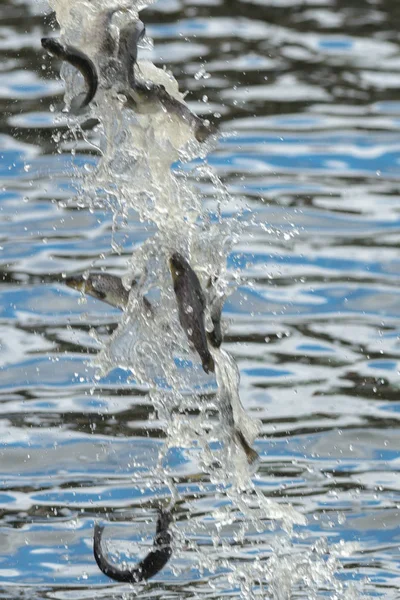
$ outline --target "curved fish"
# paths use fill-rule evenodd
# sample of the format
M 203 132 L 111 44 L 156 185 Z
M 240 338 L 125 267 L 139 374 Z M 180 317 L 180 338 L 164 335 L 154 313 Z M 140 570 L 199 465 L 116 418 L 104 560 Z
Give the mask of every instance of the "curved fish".
M 169 262 L 175 293 L 177 299 L 179 316 L 180 323 L 185 331 L 190 343 L 192 344 L 200 356 L 205 373 L 214 372 L 215 369 L 214 360 L 208 348 L 204 317 L 205 303 L 205 297 L 199 279 L 185 258 L 176 251 L 171 257 Z
M 126 75 L 128 83 L 131 87 L 135 87 L 135 78 L 134 67 L 137 61 L 138 49 L 138 45 L 145 34 L 145 27 L 142 21 L 138 20 L 121 29 L 119 38 L 118 57 L 121 63 L 123 71 Z
M 160 509 L 157 520 L 156 533 L 153 544 L 153 549 L 147 554 L 145 558 L 132 568 L 120 569 L 113 564 L 109 562 L 103 554 L 101 544 L 102 535 L 104 528 L 96 523 L 94 529 L 94 538 L 93 551 L 96 562 L 101 571 L 107 576 L 116 581 L 130 583 L 139 583 L 147 580 L 155 576 L 167 563 L 171 556 L 172 552 L 171 544 L 172 542 L 172 536 L 169 530 L 169 526 L 172 520 L 171 512 Z
M 202 119 L 193 113 L 186 104 L 183 103 L 169 93 L 166 89 L 164 85 L 158 84 L 148 81 L 144 82 L 135 80 L 128 94 L 128 107 L 139 113 L 154 112 L 163 108 L 169 114 L 175 115 L 193 129 L 196 140 L 202 143 L 206 141 L 210 136 L 217 133 L 218 129 L 213 125 Z
M 79 70 L 85 80 L 88 89 L 85 97 L 81 104 L 81 108 L 87 106 L 93 99 L 96 93 L 98 85 L 98 77 L 96 68 L 92 60 L 85 54 L 76 48 L 68 45 L 64 46 L 57 40 L 53 38 L 42 38 L 41 43 L 43 48 L 58 58 L 69 63 L 74 67 Z

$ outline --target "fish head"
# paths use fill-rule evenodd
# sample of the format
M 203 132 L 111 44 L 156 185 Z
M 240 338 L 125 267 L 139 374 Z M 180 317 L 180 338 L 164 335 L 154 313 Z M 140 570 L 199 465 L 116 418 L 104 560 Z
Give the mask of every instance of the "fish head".
M 64 49 L 62 45 L 61 45 L 59 41 L 53 38 L 41 38 L 41 44 L 43 48 L 54 55 L 58 57 L 62 56 Z
M 85 293 L 94 297 L 100 300 L 106 300 L 108 288 L 103 274 L 92 274 L 86 277 L 81 275 L 67 277 L 65 281 L 66 285 L 80 292 Z

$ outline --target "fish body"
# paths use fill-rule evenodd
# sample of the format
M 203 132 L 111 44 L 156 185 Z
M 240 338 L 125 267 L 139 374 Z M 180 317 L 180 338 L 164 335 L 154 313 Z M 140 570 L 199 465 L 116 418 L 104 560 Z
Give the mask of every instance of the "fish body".
M 94 529 L 94 538 L 93 551 L 96 562 L 101 571 L 106 575 L 112 579 L 119 582 L 134 583 L 139 583 L 147 580 L 155 576 L 167 563 L 171 556 L 172 552 L 171 544 L 172 542 L 172 536 L 169 530 L 169 526 L 172 520 L 171 512 L 160 509 L 158 515 L 155 538 L 153 544 L 153 549 L 147 554 L 145 558 L 134 567 L 125 569 L 120 569 L 106 559 L 102 551 L 101 542 L 102 535 L 104 528 L 100 526 L 96 523 Z
M 112 8 L 101 12 L 100 13 L 96 20 L 95 29 L 101 33 L 98 48 L 100 53 L 111 58 L 116 52 L 117 48 L 117 43 L 112 31 L 112 19 L 115 14 L 120 9 L 116 8 Z
M 99 272 L 92 272 L 87 277 L 80 275 L 67 277 L 65 280 L 66 285 L 80 292 L 85 293 L 114 307 L 125 311 L 128 304 L 130 291 L 125 288 L 121 278 L 115 275 Z M 143 295 L 143 303 L 149 315 L 153 315 L 153 307 L 150 301 Z M 137 282 L 134 279 L 131 283 L 131 287 L 135 286 Z
M 244 434 L 239 427 L 235 420 L 232 405 L 232 397 L 221 382 L 219 382 L 218 396 L 220 412 L 221 412 L 225 420 L 231 431 L 231 435 L 235 443 L 242 448 L 246 457 L 248 464 L 253 464 L 259 457 L 258 453 L 252 448 L 246 439 Z M 218 372 L 217 377 L 218 379 Z
M 193 130 L 196 140 L 200 142 L 204 142 L 213 134 L 217 132 L 216 127 L 203 120 L 192 112 L 188 106 L 170 94 L 162 84 L 156 84 L 150 81 L 143 81 L 135 80 L 127 94 L 127 106 L 140 114 L 147 114 L 156 112 L 163 110 L 169 114 L 176 116 Z
M 57 40 L 53 38 L 42 38 L 41 41 L 42 47 L 55 56 L 60 59 L 67 62 L 80 71 L 85 80 L 87 91 L 86 95 L 81 104 L 81 108 L 87 106 L 93 99 L 96 93 L 98 85 L 98 77 L 96 68 L 92 60 L 87 55 L 76 48 L 68 45 L 64 46 Z
M 157 84 L 155 93 L 156 93 L 159 100 L 164 109 L 169 113 L 177 116 L 192 128 L 197 141 L 204 142 L 211 135 L 216 132 L 216 128 L 210 124 L 208 124 L 203 120 L 192 112 L 186 104 L 184 104 L 168 93 L 164 86 Z
M 118 52 L 118 57 L 124 74 L 130 87 L 135 87 L 135 80 L 134 67 L 137 61 L 138 49 L 138 45 L 145 34 L 145 28 L 143 23 L 139 20 L 138 20 L 121 29 L 120 34 Z
M 221 349 L 214 349 L 213 353 L 216 358 L 216 377 L 218 386 L 217 399 L 219 410 L 225 424 L 230 430 L 232 438 L 237 445 L 243 449 L 248 463 L 252 465 L 259 457 L 258 453 L 250 446 L 255 438 L 259 429 L 259 424 L 254 421 L 247 415 L 241 403 L 239 395 L 239 372 L 236 364 L 228 353 Z
M 86 278 L 82 275 L 67 277 L 65 282 L 68 286 L 109 304 L 120 309 L 125 309 L 128 303 L 129 297 L 129 291 L 123 285 L 121 277 L 104 273 L 90 273 Z
M 197 351 L 201 359 L 203 368 L 206 373 L 213 372 L 215 369 L 214 360 L 208 348 L 204 317 L 205 305 L 205 297 L 199 279 L 185 258 L 176 252 L 170 257 L 170 268 L 173 280 L 174 291 L 177 299 L 178 306 L 179 320 L 191 344 Z

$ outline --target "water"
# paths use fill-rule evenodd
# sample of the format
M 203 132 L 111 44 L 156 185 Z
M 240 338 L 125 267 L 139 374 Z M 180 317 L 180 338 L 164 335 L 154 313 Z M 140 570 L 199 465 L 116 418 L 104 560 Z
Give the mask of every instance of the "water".
M 46 3 L 4 2 L 1 8 L 2 95 L 1 170 L 1 376 L 1 534 L 0 575 L 4 597 L 79 598 L 130 590 L 113 586 L 98 570 L 90 551 L 94 518 L 121 520 L 105 529 L 110 551 L 123 551 L 134 560 L 151 545 L 158 501 L 168 504 L 174 484 L 179 494 L 175 529 L 176 553 L 167 567 L 139 593 L 147 597 L 186 598 L 251 598 L 249 571 L 258 594 L 257 572 L 263 574 L 263 597 L 346 597 L 353 593 L 340 587 L 352 584 L 365 596 L 396 598 L 398 583 L 398 501 L 397 402 L 399 314 L 397 244 L 400 230 L 398 212 L 399 52 L 395 2 L 358 3 L 358 7 L 339 2 L 242 2 L 184 3 L 165 0 L 141 13 L 156 46 L 146 55 L 159 66 L 169 65 L 183 90 L 190 90 L 189 105 L 200 114 L 219 113 L 225 134 L 207 160 L 226 185 L 231 199 L 224 205 L 224 217 L 248 207 L 253 215 L 227 259 L 230 271 L 241 267 L 247 280 L 225 303 L 224 316 L 230 324 L 223 348 L 237 360 L 241 376 L 240 395 L 249 415 L 263 422 L 255 446 L 262 459 L 254 479 L 259 491 L 287 512 L 289 504 L 308 521 L 288 536 L 275 520 L 263 520 L 264 529 L 250 526 L 232 494 L 206 476 L 199 465 L 200 448 L 164 447 L 165 421 L 158 418 L 146 390 L 130 383 L 124 370 L 114 371 L 93 391 L 94 369 L 87 365 L 99 348 L 89 329 L 103 336 L 115 330 L 121 312 L 89 298 L 85 303 L 62 283 L 62 276 L 103 267 L 121 275 L 129 268 L 131 252 L 154 231 L 129 213 L 129 226 L 115 231 L 111 210 L 81 208 L 76 197 L 76 176 L 94 157 L 81 135 L 76 142 L 50 104 L 60 105 L 64 88 L 55 65 L 40 50 L 40 38 L 53 30 Z M 209 210 L 218 210 L 215 186 L 201 164 L 190 178 L 206 197 Z M 169 478 L 166 486 L 157 467 L 161 451 Z

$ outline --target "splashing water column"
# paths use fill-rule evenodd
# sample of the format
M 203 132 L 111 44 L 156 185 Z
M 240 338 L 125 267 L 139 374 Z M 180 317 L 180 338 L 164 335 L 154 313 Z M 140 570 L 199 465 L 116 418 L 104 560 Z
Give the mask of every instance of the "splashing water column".
M 166 422 L 167 445 L 184 443 L 194 438 L 202 451 L 200 463 L 209 473 L 211 481 L 226 487 L 226 496 L 252 523 L 262 528 L 264 519 L 281 519 L 285 530 L 290 532 L 294 523 L 304 523 L 304 518 L 293 509 L 265 498 L 253 483 L 249 465 L 257 456 L 251 447 L 260 426 L 245 413 L 239 397 L 239 371 L 233 358 L 221 348 L 208 345 L 215 368 L 215 380 L 211 369 L 203 369 L 193 343 L 193 325 L 183 326 L 182 312 L 195 311 L 193 302 L 184 302 L 179 312 L 169 261 L 174 252 L 185 257 L 199 282 L 201 314 L 197 321 L 187 321 L 211 331 L 216 319 L 212 309 L 217 292 L 219 311 L 233 287 L 226 265 L 226 259 L 240 230 L 238 219 L 216 219 L 204 208 L 201 195 L 183 171 L 177 174 L 170 167 L 177 159 L 186 164 L 195 157 L 204 158 L 216 142 L 214 130 L 206 121 L 203 125 L 188 109 L 172 75 L 149 62 L 138 60 L 133 73 L 121 73 L 127 67 L 119 54 L 121 31 L 137 22 L 143 2 L 80 1 L 50 0 L 61 28 L 61 43 L 80 49 L 95 66 L 99 77 L 96 95 L 85 111 L 76 115 L 79 125 L 91 117 L 100 122 L 100 156 L 95 170 L 85 176 L 79 192 L 81 201 L 89 207 L 102 196 L 107 204 L 127 216 L 132 208 L 155 228 L 155 233 L 132 252 L 131 265 L 122 282 L 130 295 L 121 305 L 123 310 L 118 328 L 103 344 L 95 362 L 102 376 L 117 367 L 131 371 L 135 384 L 146 385 L 160 415 Z M 66 104 L 74 109 L 74 99 L 84 92 L 85 81 L 73 65 L 63 63 L 62 76 L 66 84 Z M 187 403 L 197 409 L 207 395 L 219 417 L 217 425 L 203 412 L 196 423 L 174 411 L 174 407 Z M 217 197 L 224 188 L 213 173 Z M 254 573 L 249 567 L 249 580 L 260 575 L 258 566 Z M 222 444 L 211 453 L 211 442 L 217 439 Z

